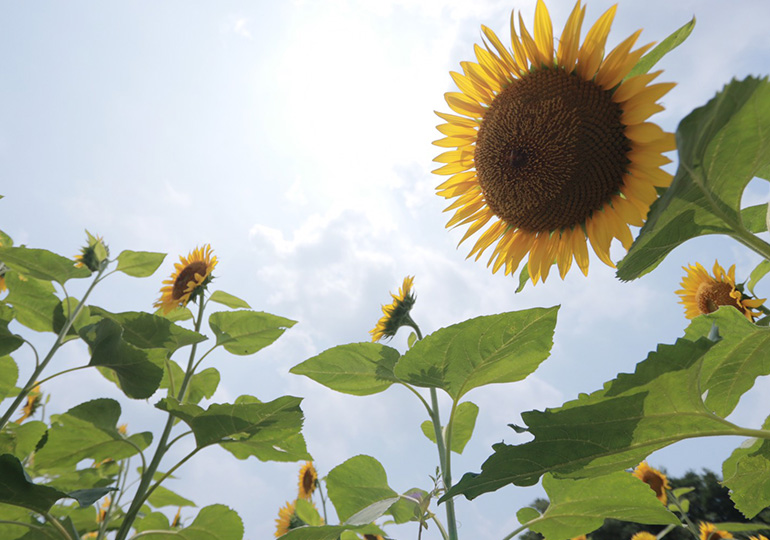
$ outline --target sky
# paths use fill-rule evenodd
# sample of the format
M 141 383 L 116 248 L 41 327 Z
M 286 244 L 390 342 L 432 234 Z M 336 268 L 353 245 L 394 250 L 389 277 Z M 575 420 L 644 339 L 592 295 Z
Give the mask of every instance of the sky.
M 104 237 L 114 255 L 125 249 L 166 252 L 169 256 L 154 277 L 141 280 L 114 274 L 90 299 L 111 311 L 149 310 L 178 256 L 209 242 L 220 260 L 212 287 L 244 298 L 255 308 L 299 321 L 279 341 L 251 358 L 215 354 L 204 364 L 221 370 L 223 380 L 212 402 L 225 402 L 247 393 L 266 401 L 286 394 L 304 397 L 305 439 L 321 475 L 352 456 L 367 453 L 383 463 L 393 489 L 428 488 L 437 464 L 434 446 L 419 431 L 426 414 L 417 400 L 399 387 L 363 399 L 339 394 L 288 371 L 293 366 L 335 345 L 369 340 L 369 332 L 405 276 L 413 274 L 417 300 L 413 315 L 425 334 L 472 317 L 539 306 L 561 305 L 551 357 L 526 381 L 474 390 L 467 397 L 481 407 L 476 430 L 464 453 L 453 460 L 454 477 L 479 469 L 495 442 L 525 442 L 507 426 L 523 411 L 557 406 L 633 367 L 660 343 L 672 343 L 688 325 L 675 292 L 687 263 L 737 265 L 738 279 L 745 279 L 759 258 L 723 237 L 700 238 L 676 249 L 658 269 L 633 283 L 619 283 L 613 270 L 592 257 L 588 278 L 576 271 L 515 294 L 517 281 L 465 257 L 472 244 L 457 246 L 465 230 L 446 230 L 445 201 L 435 195 L 434 157 L 438 154 L 435 110 L 448 112 L 442 94 L 455 90 L 449 73 L 471 57 L 484 23 L 506 41 L 511 10 L 521 10 L 531 30 L 535 1 L 379 0 L 181 2 L 16 2 L 0 0 L 0 193 L 0 227 L 18 243 L 74 256 L 84 242 L 86 230 Z M 698 23 L 690 39 L 661 61 L 662 80 L 679 83 L 662 101 L 667 110 L 652 118 L 668 131 L 733 78 L 770 73 L 770 50 L 765 21 L 770 20 L 770 3 L 763 0 L 719 1 L 620 0 L 608 47 L 644 27 L 640 42 L 660 41 L 695 15 Z M 239 511 L 249 540 L 272 537 L 278 508 L 295 496 L 298 465 L 240 461 L 218 448 L 206 450 L 182 468 L 169 486 L 202 506 L 223 502 Z M 61 412 L 93 396 L 119 399 L 130 431 L 159 430 L 164 416 L 147 401 L 129 401 L 95 372 L 79 372 L 51 382 L 48 412 Z M 508 487 L 470 502 L 457 500 L 461 538 L 501 538 L 518 526 L 514 512 L 543 493 L 538 488 Z M 649 462 L 676 475 L 704 466 L 717 471 L 739 440 L 682 443 L 653 455 Z M 758 428 L 770 403 L 770 382 L 762 378 L 734 413 L 737 422 Z M 86 348 L 72 343 L 57 358 L 61 368 L 84 364 Z M 554 0 L 548 3 L 557 36 L 574 3 Z M 753 182 L 743 199 L 746 206 L 768 200 L 767 183 Z M 589 1 L 585 27 L 612 4 L 607 0 Z M 392 538 L 417 538 L 414 524 L 387 529 Z M 390 344 L 405 351 L 406 330 Z M 196 511 L 186 508 L 182 517 L 190 523 Z M 619 261 L 624 251 L 615 244 L 612 257 Z M 434 527 L 421 538 L 440 538 Z

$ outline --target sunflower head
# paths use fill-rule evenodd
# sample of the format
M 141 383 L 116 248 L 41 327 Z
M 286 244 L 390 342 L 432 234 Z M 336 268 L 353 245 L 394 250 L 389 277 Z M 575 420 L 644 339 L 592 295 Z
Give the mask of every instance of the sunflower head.
M 312 462 L 308 460 L 301 468 L 299 473 L 298 488 L 298 497 L 304 499 L 311 499 L 312 495 L 315 490 L 318 477 L 317 473 Z
M 38 409 L 42 402 L 43 395 L 40 389 L 40 384 L 35 384 L 35 385 L 26 396 L 26 400 L 21 412 L 21 416 L 16 421 L 17 424 L 22 424 L 25 420 L 33 415 Z
M 685 306 L 685 316 L 690 320 L 700 315 L 714 312 L 721 306 L 732 306 L 739 310 L 751 321 L 762 313 L 753 310 L 762 305 L 766 299 L 756 299 L 748 297 L 736 288 L 735 277 L 735 265 L 731 266 L 726 273 L 716 260 L 713 269 L 713 276 L 699 263 L 682 268 L 688 273 L 684 276 L 681 285 L 682 289 L 675 292 L 681 297 L 680 303 Z
M 700 540 L 711 540 L 732 539 L 733 535 L 727 531 L 717 529 L 713 523 L 701 522 L 699 526 L 700 536 Z
M 213 256 L 211 246 L 207 244 L 190 252 L 186 257 L 180 256 L 180 263 L 175 264 L 175 270 L 169 279 L 163 281 L 164 286 L 160 289 L 161 295 L 159 300 L 154 303 L 154 307 L 159 308 L 166 314 L 178 307 L 182 307 L 202 293 L 213 278 L 211 274 L 218 262 L 216 256 Z
M 102 266 L 106 264 L 109 256 L 109 249 L 100 236 L 93 236 L 90 232 L 86 231 L 87 237 L 87 244 L 81 249 L 81 253 L 75 256 L 76 267 L 85 267 L 94 272 L 99 270 Z
M 290 530 L 305 525 L 305 523 L 297 516 L 294 503 L 287 502 L 284 507 L 279 509 L 279 516 L 276 520 L 276 528 L 275 537 L 277 538 L 285 534 Z
M 635 533 L 631 538 L 631 540 L 657 540 L 657 539 L 656 535 L 646 531 L 642 531 Z
M 368 534 L 364 534 L 363 537 L 364 540 L 384 540 L 383 536 L 379 535 Z
M 590 29 L 581 45 L 580 38 L 585 9 L 578 0 L 568 19 L 555 49 L 551 19 L 542 0 L 537 3 L 533 36 L 519 14 L 519 32 L 511 16 L 511 50 L 489 28 L 482 26 L 484 46 L 475 45 L 476 62 L 461 62 L 462 73 L 450 73 L 460 91 L 445 94 L 446 102 L 455 114 L 436 113 L 446 122 L 437 128 L 446 137 L 433 143 L 448 150 L 434 159 L 444 165 L 433 172 L 450 178 L 436 188 L 440 196 L 454 200 L 446 209 L 455 213 L 446 226 L 469 225 L 461 243 L 483 229 L 469 255 L 477 258 L 494 245 L 489 262 L 494 273 L 504 267 L 506 275 L 515 271 L 523 258 L 528 255 L 528 272 L 534 282 L 545 280 L 555 262 L 563 279 L 574 261 L 585 275 L 588 269 L 588 242 L 602 262 L 614 267 L 608 251 L 614 237 L 628 249 L 633 239 L 628 225 L 641 226 L 657 193 L 655 188 L 669 186 L 672 176 L 658 168 L 671 161 L 661 154 L 675 148 L 674 137 L 646 119 L 663 108 L 656 103 L 674 84 L 649 84 L 660 72 L 628 77 L 630 71 L 652 44 L 632 49 L 641 31 L 637 31 L 604 56 L 604 49 L 616 8 L 611 6 Z
M 642 461 L 635 469 L 632 474 L 644 482 L 648 484 L 655 493 L 658 499 L 665 505 L 667 502 L 667 494 L 666 490 L 671 489 L 670 485 L 665 474 L 658 470 L 649 466 L 646 461 Z
M 412 291 L 413 281 L 413 276 L 405 277 L 397 295 L 391 293 L 393 303 L 382 306 L 383 315 L 376 324 L 375 328 L 370 331 L 372 337 L 372 341 L 376 342 L 385 337 L 392 338 L 400 327 L 413 324 L 409 314 L 417 298 Z

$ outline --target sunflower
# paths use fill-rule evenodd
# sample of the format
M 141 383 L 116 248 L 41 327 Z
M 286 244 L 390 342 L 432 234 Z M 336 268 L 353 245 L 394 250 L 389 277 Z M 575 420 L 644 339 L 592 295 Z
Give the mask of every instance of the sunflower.
M 7 270 L 7 268 L 4 264 L 0 262 L 0 293 L 1 293 L 7 290 L 7 288 L 5 280 L 5 274 Z
M 310 499 L 315 489 L 318 476 L 312 462 L 308 461 L 300 468 L 298 485 L 299 491 L 298 497 L 304 499 Z
M 26 402 L 21 411 L 21 416 L 14 423 L 21 424 L 35 413 L 39 407 L 42 401 L 42 395 L 39 384 L 35 384 L 26 397 Z
M 408 325 L 413 325 L 409 313 L 415 303 L 416 297 L 411 291 L 413 284 L 413 276 L 405 277 L 397 295 L 391 294 L 393 301 L 391 304 L 382 306 L 383 317 L 380 318 L 375 327 L 369 332 L 372 336 L 372 341 L 376 342 L 385 337 L 393 337 L 401 326 Z
M 448 105 L 458 115 L 436 112 L 446 123 L 436 127 L 446 137 L 433 143 L 439 147 L 454 148 L 439 155 L 434 161 L 445 164 L 433 172 L 451 177 L 436 188 L 439 195 L 454 200 L 445 211 L 455 210 L 446 227 L 470 224 L 460 243 L 485 228 L 468 255 L 478 258 L 494 244 L 489 263 L 494 273 L 504 266 L 506 275 L 514 272 L 528 253 L 528 272 L 534 282 L 546 279 L 554 261 L 563 279 L 574 261 L 585 275 L 589 269 L 588 240 L 600 260 L 614 268 L 609 252 L 612 239 L 617 237 L 626 249 L 633 243 L 629 225 L 641 226 L 657 193 L 655 187 L 668 187 L 673 177 L 659 167 L 671 161 L 661 154 L 675 149 L 674 135 L 645 120 L 664 108 L 655 102 L 675 85 L 671 83 L 649 84 L 661 71 L 625 78 L 652 43 L 631 51 L 641 31 L 636 32 L 603 57 L 604 49 L 616 7 L 611 7 L 596 21 L 580 46 L 580 35 L 585 9 L 578 0 L 568 19 L 556 50 L 550 16 L 542 0 L 537 1 L 533 38 L 519 14 L 519 34 L 515 31 L 513 13 L 510 22 L 512 47 L 510 52 L 490 29 L 482 25 L 485 47 L 475 45 L 476 62 L 460 62 L 464 73 L 450 73 L 460 91 L 444 94 Z
M 642 531 L 635 533 L 631 538 L 631 540 L 657 540 L 657 536 L 656 535 L 646 531 Z
M 291 503 L 287 502 L 284 507 L 279 509 L 279 516 L 276 520 L 276 528 L 275 537 L 277 538 L 287 533 L 290 530 L 305 525 L 305 524 L 296 514 L 295 507 L 295 503 Z
M 86 231 L 87 237 L 87 245 L 81 248 L 81 253 L 75 256 L 76 268 L 86 267 L 93 272 L 98 270 L 105 262 L 109 256 L 109 249 L 104 242 L 102 237 L 98 236 L 93 236 L 90 232 Z
M 733 538 L 732 534 L 727 531 L 717 529 L 713 523 L 701 522 L 699 527 L 700 533 L 700 540 L 714 540 L 729 539 Z
M 178 307 L 185 306 L 193 296 L 201 292 L 212 279 L 211 274 L 218 262 L 216 256 L 212 256 L 212 248 L 207 244 L 190 252 L 187 257 L 180 256 L 180 263 L 175 264 L 175 271 L 168 280 L 164 280 L 160 299 L 154 303 L 154 307 L 159 308 L 166 314 Z
M 383 536 L 379 535 L 368 534 L 364 534 L 363 537 L 364 540 L 384 540 Z
M 650 487 L 655 493 L 658 499 L 665 505 L 667 502 L 667 495 L 666 490 L 671 489 L 670 485 L 665 474 L 658 470 L 649 466 L 646 461 L 643 461 L 635 468 L 632 474 L 650 486 Z
M 749 540 L 769 540 L 763 535 L 760 535 L 756 536 L 751 536 L 750 535 Z
M 721 305 L 732 306 L 739 310 L 751 321 L 762 313 L 752 310 L 764 304 L 765 299 L 755 299 L 744 296 L 735 286 L 735 264 L 727 272 L 715 261 L 712 277 L 700 263 L 683 268 L 688 273 L 683 279 L 681 285 L 684 288 L 675 292 L 681 297 L 680 303 L 685 306 L 685 315 L 688 319 L 692 319 L 700 315 L 715 312 Z

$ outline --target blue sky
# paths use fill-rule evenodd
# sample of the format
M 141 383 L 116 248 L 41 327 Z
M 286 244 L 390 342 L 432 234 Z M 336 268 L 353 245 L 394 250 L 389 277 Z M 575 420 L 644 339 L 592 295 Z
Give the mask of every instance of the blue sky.
M 654 273 L 627 285 L 614 280 L 614 271 L 592 258 L 588 279 L 575 272 L 514 294 L 516 282 L 464 257 L 471 245 L 455 248 L 464 230 L 445 231 L 445 202 L 433 193 L 440 179 L 431 173 L 438 137 L 434 110 L 447 111 L 442 94 L 455 89 L 448 73 L 470 58 L 483 23 L 505 36 L 511 9 L 521 9 L 528 24 L 533 20 L 535 1 L 497 2 L 377 0 L 120 3 L 88 2 L 0 2 L 0 195 L 0 227 L 19 243 L 75 255 L 88 230 L 104 237 L 115 254 L 126 249 L 165 251 L 170 254 L 157 276 L 142 281 L 114 275 L 92 301 L 114 311 L 149 309 L 178 255 L 209 242 L 220 259 L 214 287 L 247 299 L 253 307 L 300 321 L 279 342 L 252 358 L 216 356 L 209 362 L 222 371 L 223 381 L 214 400 L 222 402 L 248 392 L 264 400 L 287 394 L 305 396 L 306 440 L 321 473 L 362 452 L 382 461 L 396 490 L 428 486 L 436 461 L 434 449 L 418 429 L 424 414 L 419 403 L 400 388 L 368 398 L 344 397 L 288 372 L 290 367 L 336 344 L 367 340 L 384 304 L 406 275 L 414 275 L 418 301 L 413 314 L 425 333 L 479 315 L 561 303 L 552 357 L 526 382 L 483 388 L 468 396 L 481 407 L 476 433 L 452 467 L 456 475 L 478 469 L 496 441 L 523 441 L 507 427 L 521 411 L 558 405 L 580 392 L 592 392 L 619 371 L 628 371 L 660 342 L 673 342 L 686 325 L 676 291 L 686 263 L 736 265 L 739 279 L 746 277 L 758 259 L 735 244 L 711 237 L 678 248 Z M 679 82 L 654 120 L 670 131 L 694 107 L 703 104 L 731 78 L 770 72 L 770 43 L 765 36 L 770 4 L 761 0 L 725 4 L 717 1 L 621 1 L 608 45 L 612 46 L 638 28 L 644 28 L 640 42 L 659 41 L 696 14 L 698 22 L 692 38 L 662 61 L 662 80 Z M 236 508 L 245 521 L 248 540 L 271 537 L 278 507 L 294 496 L 297 465 L 240 461 L 212 448 L 182 468 L 172 487 L 203 505 L 220 502 Z M 531 501 L 540 491 L 510 487 L 457 507 L 464 538 L 498 538 L 516 528 L 515 510 Z M 653 456 L 651 462 L 678 474 L 704 466 L 716 470 L 738 441 L 682 444 Z M 80 373 L 51 384 L 50 412 L 61 411 L 93 396 L 120 397 L 99 375 Z M 742 424 L 759 425 L 768 406 L 768 380 L 762 380 L 735 413 Z M 126 421 L 137 430 L 159 425 L 163 416 L 144 403 L 122 400 Z M 558 36 L 573 2 L 551 1 L 549 7 Z M 82 365 L 87 351 L 72 344 L 62 352 L 61 366 Z M 751 184 L 746 205 L 768 200 L 767 183 Z M 589 1 L 586 22 L 595 20 L 612 2 Z M 416 536 L 414 527 L 389 529 L 398 539 Z M 406 334 L 392 341 L 403 350 Z M 72 389 L 86 380 L 88 393 Z M 439 538 L 432 529 L 423 538 Z

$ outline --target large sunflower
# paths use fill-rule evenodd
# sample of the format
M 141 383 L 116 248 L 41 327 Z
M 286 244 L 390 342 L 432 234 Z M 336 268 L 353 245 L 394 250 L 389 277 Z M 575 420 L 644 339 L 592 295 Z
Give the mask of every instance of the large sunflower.
M 444 165 L 433 172 L 451 177 L 436 188 L 439 195 L 455 201 L 446 209 L 456 211 L 446 227 L 470 224 L 461 242 L 485 228 L 469 253 L 478 259 L 486 249 L 495 245 L 488 263 L 494 273 L 504 266 L 506 275 L 512 273 L 528 253 L 528 271 L 533 281 L 545 280 L 554 261 L 563 279 L 574 261 L 585 275 L 589 266 L 587 239 L 602 262 L 614 267 L 608 251 L 614 237 L 628 249 L 633 239 L 628 225 L 641 226 L 657 194 L 655 186 L 667 187 L 673 177 L 659 167 L 671 161 L 661 154 L 675 148 L 674 136 L 646 119 L 664 108 L 655 102 L 673 87 L 673 83 L 649 84 L 661 71 L 626 78 L 632 68 L 652 44 L 631 50 L 641 31 L 637 31 L 604 56 L 604 48 L 617 6 L 608 9 L 588 32 L 581 46 L 580 35 L 585 9 L 578 0 L 567 21 L 555 51 L 551 19 L 543 1 L 537 1 L 533 38 L 519 14 L 519 34 L 511 16 L 511 52 L 488 27 L 482 26 L 485 47 L 475 45 L 476 62 L 461 62 L 464 73 L 450 73 L 461 92 L 447 92 L 445 101 L 457 115 L 436 112 L 446 123 L 437 128 L 446 137 L 435 142 L 438 147 L 455 148 L 434 158 Z
M 212 248 L 207 244 L 190 252 L 187 257 L 180 256 L 180 263 L 176 263 L 174 272 L 168 280 L 164 280 L 160 299 L 154 303 L 154 307 L 161 308 L 164 314 L 168 313 L 178 307 L 185 306 L 190 300 L 193 294 L 201 291 L 211 281 L 211 274 L 218 262 L 216 256 L 212 256 Z
M 411 291 L 413 284 L 413 276 L 405 277 L 397 295 L 391 294 L 393 301 L 391 304 L 382 306 L 383 315 L 378 321 L 374 329 L 369 332 L 372 336 L 372 341 L 376 342 L 385 337 L 393 337 L 401 326 L 412 323 L 409 313 L 415 303 L 416 297 Z
M 713 540 L 732 539 L 733 535 L 727 531 L 717 529 L 713 523 L 701 522 L 699 526 L 700 540 Z
M 715 312 L 721 305 L 732 306 L 739 310 L 751 321 L 762 313 L 752 310 L 764 304 L 765 299 L 748 298 L 735 288 L 735 265 L 731 266 L 727 272 L 715 261 L 712 277 L 700 263 L 683 268 L 688 273 L 681 282 L 682 289 L 675 292 L 681 297 L 680 303 L 685 306 L 685 315 L 688 319 L 692 319 L 700 315 Z
M 275 520 L 276 524 L 276 528 L 275 537 L 277 538 L 285 534 L 290 530 L 305 525 L 305 524 L 296 514 L 295 503 L 287 502 L 284 507 L 279 509 L 279 517 Z
M 304 499 L 311 499 L 312 495 L 316 488 L 316 484 L 318 476 L 316 471 L 312 462 L 308 460 L 301 468 L 299 473 L 298 488 L 298 497 Z
M 649 466 L 646 461 L 642 461 L 635 469 L 632 474 L 647 484 L 655 493 L 657 497 L 664 505 L 667 504 L 667 490 L 672 488 L 670 485 L 665 474 L 658 470 Z

